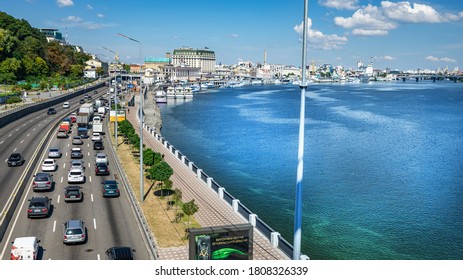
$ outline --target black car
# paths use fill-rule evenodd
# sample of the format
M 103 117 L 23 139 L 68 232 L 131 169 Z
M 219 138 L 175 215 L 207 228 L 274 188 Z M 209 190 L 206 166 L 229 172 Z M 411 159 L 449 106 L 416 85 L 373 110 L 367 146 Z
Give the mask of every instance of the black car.
M 55 109 L 53 108 L 49 108 L 47 112 L 48 115 L 56 114 L 57 113 Z
M 79 103 L 82 104 L 86 103 L 85 102 L 85 99 L 80 99 Z
M 110 173 L 108 165 L 105 163 L 96 163 L 95 168 L 95 175 L 110 175 Z
M 51 203 L 50 202 L 50 198 L 46 196 L 42 196 L 44 197 L 33 197 L 29 200 L 29 204 L 28 208 L 27 213 L 28 218 L 37 217 L 48 217 L 50 210 Z
M 132 253 L 136 252 L 135 250 L 130 247 L 124 246 L 115 246 L 117 247 L 112 247 L 107 250 L 106 251 L 106 255 L 109 260 L 134 260 L 134 254 Z
M 98 94 L 98 91 L 96 90 L 95 89 L 94 94 Z
M 12 153 L 8 159 L 8 165 L 9 167 L 14 166 L 19 166 L 23 165 L 25 161 L 21 154 L 17 153 Z
M 102 141 L 94 141 L 93 145 L 93 149 L 96 150 L 104 150 L 104 146 Z
M 81 202 L 83 199 L 83 193 L 80 186 L 66 186 L 64 190 L 64 200 L 65 202 L 76 201 Z

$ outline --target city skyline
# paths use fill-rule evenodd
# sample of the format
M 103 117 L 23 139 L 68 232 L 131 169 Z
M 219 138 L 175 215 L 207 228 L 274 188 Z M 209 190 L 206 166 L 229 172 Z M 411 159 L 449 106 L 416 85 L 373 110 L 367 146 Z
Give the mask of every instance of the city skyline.
M 168 1 L 141 1 L 102 3 L 92 0 L 82 2 L 73 0 L 42 1 L 32 0 L 2 2 L 2 10 L 16 18 L 27 20 L 35 28 L 58 28 L 70 44 L 82 46 L 85 51 L 97 55 L 107 62 L 113 55 L 101 47 L 112 49 L 118 53 L 123 62 L 140 64 L 139 45 L 116 34 L 125 34 L 141 42 L 142 57 L 161 57 L 179 47 L 208 48 L 216 53 L 216 64 L 235 64 L 241 61 L 263 62 L 266 49 L 268 63 L 301 66 L 301 47 L 303 12 L 303 1 L 265 1 L 261 0 L 247 1 L 222 1 L 204 0 L 193 3 L 184 0 Z M 432 0 L 411 2 L 364 0 L 309 0 L 309 39 L 308 63 L 340 65 L 346 67 L 355 67 L 358 60 L 367 65 L 371 57 L 375 68 L 406 70 L 412 69 L 463 68 L 463 1 L 442 1 Z

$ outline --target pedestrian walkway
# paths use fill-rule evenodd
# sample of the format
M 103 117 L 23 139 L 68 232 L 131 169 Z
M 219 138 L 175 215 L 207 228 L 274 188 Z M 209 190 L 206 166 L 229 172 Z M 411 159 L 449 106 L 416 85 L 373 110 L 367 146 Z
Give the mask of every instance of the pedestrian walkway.
M 196 177 L 194 173 L 152 135 L 144 129 L 143 134 L 143 143 L 148 147 L 164 155 L 164 159 L 172 168 L 175 171 L 171 178 L 175 187 L 181 190 L 185 202 L 194 199 L 199 208 L 198 212 L 194 215 L 197 221 L 204 227 L 240 224 L 248 223 L 242 216 L 234 212 L 231 206 L 224 201 L 200 179 Z M 286 260 L 290 259 L 279 250 L 273 247 L 270 243 L 258 230 L 254 229 L 253 259 L 258 260 Z M 188 260 L 188 246 L 183 247 L 167 248 L 158 248 L 158 255 L 161 260 Z M 139 121 L 136 113 L 139 107 L 134 107 L 127 115 L 127 120 L 131 122 L 138 134 Z

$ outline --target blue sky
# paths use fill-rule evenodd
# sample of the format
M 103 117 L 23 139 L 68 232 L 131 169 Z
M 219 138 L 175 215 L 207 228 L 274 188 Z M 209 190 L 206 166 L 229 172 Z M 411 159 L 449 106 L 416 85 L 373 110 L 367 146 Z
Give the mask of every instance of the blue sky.
M 301 47 L 303 12 L 303 0 L 159 0 L 144 1 L 140 0 L 123 1 L 95 0 L 2 0 L 0 10 L 18 18 L 26 19 L 32 26 L 39 28 L 59 28 L 71 44 L 80 45 L 88 52 L 99 55 L 104 61 L 113 55 L 102 47 L 118 52 L 122 61 L 129 63 L 140 63 L 139 44 L 115 35 L 120 32 L 141 42 L 142 56 L 164 57 L 165 53 L 181 47 L 205 48 L 215 51 L 217 63 L 234 64 L 240 61 L 262 62 L 266 49 L 268 63 L 301 66 Z M 309 0 L 309 13 L 310 23 L 308 60 L 318 64 L 329 63 L 346 67 L 355 67 L 358 60 L 368 62 L 372 56 L 375 68 L 408 69 L 432 69 L 449 67 L 452 71 L 455 67 L 463 68 L 463 0 L 389 1 L 365 0 Z

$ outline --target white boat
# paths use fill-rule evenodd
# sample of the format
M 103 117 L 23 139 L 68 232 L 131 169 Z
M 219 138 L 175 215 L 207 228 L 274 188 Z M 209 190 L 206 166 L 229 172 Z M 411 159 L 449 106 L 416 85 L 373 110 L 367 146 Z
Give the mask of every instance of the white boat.
M 167 101 L 167 93 L 164 91 L 160 90 L 155 93 L 155 102 L 158 103 L 166 103 Z
M 185 87 L 184 87 L 182 92 L 183 94 L 183 98 L 188 99 L 194 98 L 193 97 L 193 95 L 192 88 L 188 86 L 187 86 Z
M 175 94 L 175 88 L 171 86 L 170 85 L 167 89 L 166 94 L 167 98 L 170 99 L 175 99 L 176 95 Z
M 183 89 L 184 88 L 180 86 L 176 86 L 174 91 L 175 99 L 184 99 Z
M 198 84 L 195 84 L 191 85 L 192 92 L 195 92 L 200 91 L 201 88 L 200 87 Z

